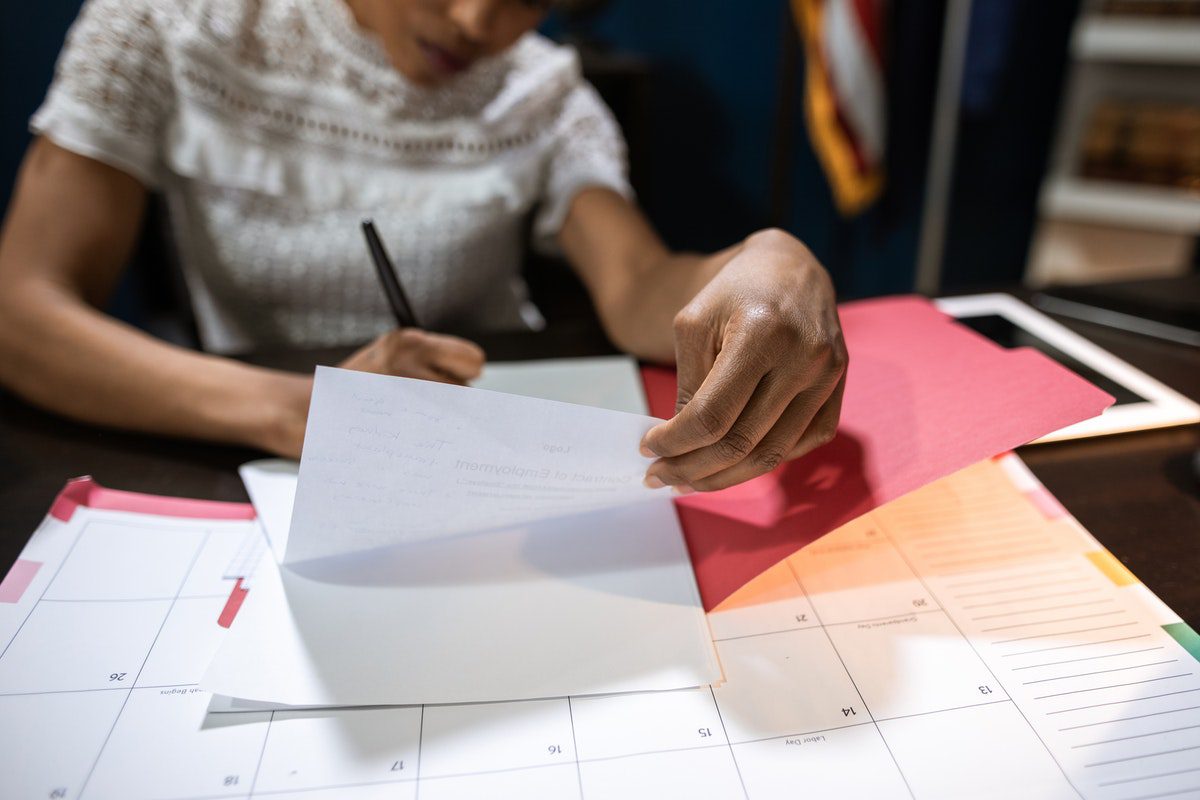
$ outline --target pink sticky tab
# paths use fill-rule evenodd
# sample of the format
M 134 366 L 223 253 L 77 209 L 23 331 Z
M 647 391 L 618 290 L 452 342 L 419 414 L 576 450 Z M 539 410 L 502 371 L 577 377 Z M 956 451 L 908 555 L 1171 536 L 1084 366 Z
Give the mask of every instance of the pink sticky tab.
M 246 503 L 201 500 L 163 496 L 109 489 L 102 486 L 89 476 L 69 480 L 54 501 L 50 509 L 50 516 L 64 522 L 69 522 L 76 508 L 81 506 L 91 508 L 187 518 L 203 518 L 231 520 L 256 518 L 252 504 Z
M 43 563 L 19 558 L 13 565 L 3 580 L 0 584 L 0 603 L 18 603 L 41 567 Z
M 218 625 L 225 628 L 229 628 L 233 622 L 244 601 L 249 590 L 243 587 L 243 579 L 238 578 L 218 619 Z
M 1044 486 L 1039 486 L 1023 493 L 1043 515 L 1047 520 L 1054 520 L 1069 516 L 1069 512 L 1061 504 Z
M 82 505 L 87 506 L 90 492 L 97 484 L 89 475 L 69 480 L 52 503 L 49 513 L 53 518 L 63 522 L 69 522 L 76 508 Z

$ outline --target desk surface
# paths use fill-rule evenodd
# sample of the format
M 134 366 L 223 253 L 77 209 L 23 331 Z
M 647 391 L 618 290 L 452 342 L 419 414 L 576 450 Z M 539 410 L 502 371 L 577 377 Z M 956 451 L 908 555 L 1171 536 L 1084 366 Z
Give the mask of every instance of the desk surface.
M 1193 426 L 1022 448 L 1019 454 L 1072 514 L 1160 597 L 1195 628 L 1200 629 L 1200 481 L 1192 462 L 1200 446 L 1200 426 Z M 88 473 L 109 487 L 150 493 L 236 501 L 248 499 L 235 467 L 262 454 L 256 451 L 115 432 L 73 423 L 32 408 L 0 392 L 0 570 L 7 570 L 67 479 Z M 1063 319 L 1066 325 L 1193 399 L 1200 401 L 1200 350 Z M 614 352 L 594 325 L 565 325 L 548 333 L 489 336 L 480 340 L 492 360 L 596 355 Z M 310 369 L 313 365 L 335 363 L 345 350 L 261 354 L 247 360 L 288 369 Z

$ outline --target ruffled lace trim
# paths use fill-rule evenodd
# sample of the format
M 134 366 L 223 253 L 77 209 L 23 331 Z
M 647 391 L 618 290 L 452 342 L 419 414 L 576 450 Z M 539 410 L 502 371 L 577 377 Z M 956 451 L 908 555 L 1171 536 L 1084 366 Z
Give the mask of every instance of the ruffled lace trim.
M 315 157 L 310 149 L 291 142 L 252 141 L 196 106 L 184 106 L 169 131 L 165 149 L 166 165 L 172 173 L 218 188 L 246 190 L 283 201 L 291 208 L 370 208 L 384 203 L 406 207 L 496 205 L 509 211 L 521 211 L 539 191 L 540 163 L 536 148 L 528 148 L 505 159 L 483 160 L 469 169 L 436 170 L 390 160 L 382 161 L 367 157 Z

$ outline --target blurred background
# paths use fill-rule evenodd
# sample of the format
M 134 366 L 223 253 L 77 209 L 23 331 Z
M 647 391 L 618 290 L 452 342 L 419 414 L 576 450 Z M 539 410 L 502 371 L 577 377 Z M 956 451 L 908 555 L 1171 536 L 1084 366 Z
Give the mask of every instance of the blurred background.
M 580 0 L 560 3 L 543 28 L 546 34 L 580 48 L 586 72 L 618 115 L 630 145 L 633 181 L 643 207 L 673 248 L 715 250 L 770 224 L 783 227 L 805 241 L 828 268 L 843 298 L 919 290 L 931 294 L 1000 287 L 1127 280 L 1195 274 L 1200 230 L 1200 0 L 954 0 L 888 3 L 883 0 Z M 44 0 L 6 6 L 0 38 L 0 203 L 5 207 L 27 139 L 26 121 L 44 96 L 63 37 L 78 10 L 80 0 Z M 144 264 L 162 261 L 161 244 L 150 238 L 115 302 L 114 313 L 147 328 L 170 305 L 171 283 Z

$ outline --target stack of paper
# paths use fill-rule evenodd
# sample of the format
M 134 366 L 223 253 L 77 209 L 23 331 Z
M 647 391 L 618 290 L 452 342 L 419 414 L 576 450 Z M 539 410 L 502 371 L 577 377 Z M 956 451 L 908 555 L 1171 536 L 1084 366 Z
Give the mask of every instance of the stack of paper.
M 322 368 L 317 374 L 292 524 L 281 566 L 255 576 L 253 595 L 204 681 L 214 691 L 241 699 L 303 706 L 465 702 L 702 685 L 721 677 L 677 520 L 668 497 L 644 488 L 641 481 L 648 463 L 635 446 L 654 421 L 647 417 L 440 384 Z
M 701 608 L 711 608 L 748 581 L 812 540 L 873 508 L 970 464 L 1100 412 L 1112 399 L 1034 351 L 1006 351 L 949 320 L 922 300 L 904 299 L 852 304 L 841 312 L 851 359 L 840 435 L 829 445 L 757 482 L 681 501 L 682 536 L 668 495 L 641 488 L 646 461 L 636 453 L 641 434 L 658 421 L 650 417 L 427 383 L 334 370 L 318 371 L 291 529 L 280 569 L 267 565 L 202 684 L 240 709 L 250 702 L 310 706 L 482 701 L 705 685 L 721 678 Z M 651 371 L 645 382 L 654 411 L 668 412 L 675 397 L 670 374 Z

